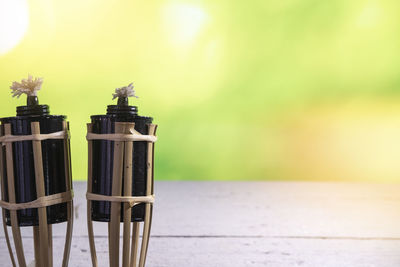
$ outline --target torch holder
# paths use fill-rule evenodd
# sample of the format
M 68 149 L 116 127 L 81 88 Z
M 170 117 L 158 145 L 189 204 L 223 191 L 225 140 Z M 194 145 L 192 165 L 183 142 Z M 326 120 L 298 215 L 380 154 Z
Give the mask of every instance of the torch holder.
M 154 143 L 157 139 L 155 133 L 157 125 L 153 124 L 147 124 L 147 135 L 142 134 L 135 130 L 135 123 L 129 122 L 113 122 L 114 126 L 114 133 L 92 133 L 92 123 L 87 125 L 88 155 L 87 217 L 89 241 L 92 261 L 94 267 L 98 267 L 95 245 L 93 227 L 93 218 L 96 218 L 95 210 L 92 207 L 93 202 L 98 202 L 111 203 L 108 221 L 109 263 L 111 267 L 118 267 L 120 261 L 119 257 L 120 239 L 120 223 L 123 222 L 123 237 L 122 266 L 141 267 L 145 266 L 146 257 L 150 234 L 154 198 L 153 191 L 153 175 Z M 104 182 L 98 177 L 93 177 L 93 168 L 94 164 L 93 159 L 93 143 L 100 140 L 103 141 L 113 147 L 110 159 L 112 158 L 112 176 L 111 183 L 106 191 L 111 192 L 110 196 L 93 192 L 93 184 L 97 184 Z M 133 196 L 132 181 L 138 178 L 132 177 L 135 164 L 134 149 L 134 142 L 140 142 L 147 143 L 146 164 L 146 174 L 144 183 L 146 186 L 144 196 Z M 143 220 L 136 220 L 133 212 L 136 205 L 144 205 L 144 216 Z M 143 221 L 143 231 L 139 253 L 139 235 L 140 225 Z M 132 235 L 131 232 L 131 222 L 132 224 Z
M 33 226 L 33 232 L 35 263 L 37 267 L 53 267 L 52 224 L 67 221 L 66 238 L 62 263 L 63 267 L 68 266 L 73 224 L 73 196 L 71 176 L 69 132 L 69 126 L 62 116 L 47 117 L 15 117 L 4 120 L 0 128 L 0 140 L 1 144 L 0 157 L 0 168 L 2 179 L 1 184 L 2 198 L 0 202 L 2 209 L 3 224 L 6 240 L 13 267 L 16 265 L 8 232 L 7 225 L 11 225 L 16 254 L 19 266 L 27 267 L 21 235 L 20 226 Z M 54 128 L 55 124 L 62 129 L 61 131 L 45 133 L 41 133 L 41 127 L 47 130 Z M 19 132 L 16 136 L 12 134 L 12 130 Z M 21 134 L 21 129 L 27 132 Z M 58 120 L 57 124 L 53 120 Z

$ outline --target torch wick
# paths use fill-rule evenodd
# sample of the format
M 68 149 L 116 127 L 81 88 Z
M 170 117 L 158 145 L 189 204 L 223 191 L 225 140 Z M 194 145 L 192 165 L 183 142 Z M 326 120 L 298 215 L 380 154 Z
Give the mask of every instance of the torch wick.
M 117 104 L 120 106 L 128 106 L 129 104 L 129 102 L 128 97 L 124 96 L 120 96 L 119 98 L 118 96 L 118 100 Z
M 27 99 L 27 106 L 34 106 L 39 104 L 38 99 L 38 97 L 36 96 L 29 96 L 28 94 Z

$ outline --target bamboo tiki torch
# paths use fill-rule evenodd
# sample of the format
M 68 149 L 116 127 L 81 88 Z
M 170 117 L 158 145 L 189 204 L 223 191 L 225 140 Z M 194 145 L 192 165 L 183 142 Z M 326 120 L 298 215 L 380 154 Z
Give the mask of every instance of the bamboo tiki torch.
M 116 89 L 112 99 L 118 98 L 118 105 L 108 105 L 106 115 L 93 115 L 87 127 L 88 153 L 88 172 L 87 213 L 89 239 L 92 261 L 94 267 L 98 265 L 94 240 L 93 221 L 104 222 L 108 223 L 109 259 L 109 266 L 118 267 L 121 261 L 119 257 L 120 239 L 120 223 L 123 223 L 122 242 L 122 266 L 127 267 L 145 266 L 146 257 L 150 234 L 152 215 L 152 206 L 154 201 L 153 188 L 153 173 L 154 143 L 157 139 L 155 135 L 157 125 L 152 124 L 153 119 L 149 117 L 139 116 L 137 107 L 128 105 L 128 97 L 137 97 L 131 83 L 128 86 Z M 140 246 L 139 232 L 140 224 L 143 224 L 143 232 Z
M 23 243 L 20 231 L 20 227 L 32 226 L 33 230 L 34 256 L 34 267 L 53 267 L 52 224 L 67 222 L 66 239 L 62 263 L 63 267 L 68 266 L 68 262 L 71 242 L 73 221 L 73 195 L 71 177 L 69 127 L 64 115 L 49 115 L 49 105 L 39 105 L 37 92 L 41 87 L 43 80 L 39 78 L 34 79 L 30 76 L 19 83 L 15 82 L 11 85 L 12 95 L 18 97 L 23 94 L 27 94 L 27 105 L 17 107 L 17 116 L 1 118 L 0 133 L 0 141 L 1 145 L 0 156 L 1 189 L 2 195 L 0 203 L 2 210 L 3 223 L 6 241 L 10 254 L 12 265 L 15 267 L 17 262 L 19 266 L 23 267 L 27 266 L 24 252 Z M 13 252 L 8 232 L 7 226 L 11 227 L 17 261 L 14 260 Z

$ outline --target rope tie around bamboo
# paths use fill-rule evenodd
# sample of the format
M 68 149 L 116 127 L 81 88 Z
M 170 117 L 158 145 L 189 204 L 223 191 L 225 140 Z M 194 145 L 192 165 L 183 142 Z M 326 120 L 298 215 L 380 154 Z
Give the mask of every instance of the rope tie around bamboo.
M 13 142 L 24 141 L 41 141 L 51 139 L 70 139 L 69 132 L 67 131 L 57 131 L 59 132 L 55 132 L 47 134 L 41 134 L 21 135 L 17 135 L 7 134 L 3 136 L 0 137 L 0 142 L 4 145 L 7 143 Z
M 153 135 L 143 135 L 138 132 L 132 127 L 129 130 L 131 134 L 123 134 L 119 133 L 109 134 L 98 134 L 89 132 L 86 137 L 87 140 L 100 140 L 119 141 L 140 141 L 151 142 L 153 143 L 157 141 L 157 137 Z
M 87 192 L 86 195 L 87 200 L 102 201 L 115 202 L 128 203 L 130 207 L 131 208 L 141 203 L 154 203 L 155 197 L 154 195 L 146 196 L 109 196 Z
M 64 192 L 40 197 L 35 200 L 30 202 L 20 203 L 12 203 L 1 200 L 0 201 L 0 207 L 1 207 L 8 210 L 18 210 L 25 209 L 38 208 L 50 206 L 67 202 L 71 201 L 73 198 L 74 194 L 73 190 L 72 190 Z

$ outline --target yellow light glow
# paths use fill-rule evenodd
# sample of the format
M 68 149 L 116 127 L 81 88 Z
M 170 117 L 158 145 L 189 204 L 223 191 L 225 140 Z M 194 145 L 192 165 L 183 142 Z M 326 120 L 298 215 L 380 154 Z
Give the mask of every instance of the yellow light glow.
M 382 17 L 382 8 L 379 4 L 379 2 L 374 1 L 370 1 L 364 6 L 359 15 L 357 21 L 357 26 L 361 28 L 370 28 L 375 26 L 378 24 Z
M 29 22 L 29 18 L 28 5 L 26 0 L 0 0 L 0 55 L 4 54 L 12 49 L 21 41 L 25 34 L 27 30 Z
M 204 26 L 208 18 L 207 13 L 200 7 L 192 5 L 186 4 L 169 4 L 164 8 L 164 12 L 163 16 L 164 22 L 163 24 L 168 35 L 169 39 L 173 44 L 178 45 L 186 45 L 194 41 L 197 36 L 200 32 Z

